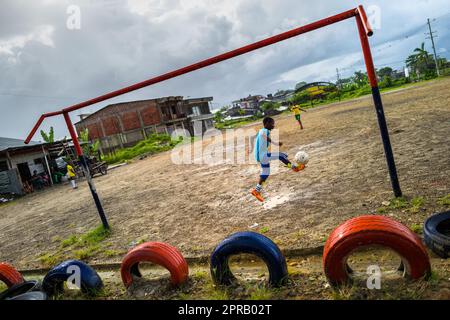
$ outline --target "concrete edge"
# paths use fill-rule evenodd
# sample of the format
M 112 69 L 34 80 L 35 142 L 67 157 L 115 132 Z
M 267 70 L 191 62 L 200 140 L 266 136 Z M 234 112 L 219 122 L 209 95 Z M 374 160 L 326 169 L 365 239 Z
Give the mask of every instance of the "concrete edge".
M 320 246 L 307 248 L 291 249 L 281 250 L 286 259 L 304 257 L 314 255 L 321 255 L 323 251 L 324 246 L 322 245 Z M 103 271 L 115 269 L 116 270 L 120 270 L 121 262 L 112 262 L 108 263 L 90 264 L 90 266 L 96 270 Z M 207 264 L 209 261 L 209 255 L 202 255 L 204 256 L 190 257 L 185 257 L 188 264 L 197 265 Z M 18 270 L 21 274 L 25 275 L 30 274 L 43 274 L 48 272 L 51 268 L 38 268 L 36 269 L 28 269 Z

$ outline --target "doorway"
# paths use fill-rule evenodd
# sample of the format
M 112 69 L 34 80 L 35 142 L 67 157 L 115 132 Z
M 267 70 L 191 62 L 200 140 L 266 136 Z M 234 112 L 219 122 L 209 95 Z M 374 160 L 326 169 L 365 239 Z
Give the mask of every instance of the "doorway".
M 28 163 L 24 162 L 26 163 L 21 163 L 17 164 L 17 167 L 21 178 L 23 182 L 28 181 L 30 180 L 32 176 L 29 168 Z

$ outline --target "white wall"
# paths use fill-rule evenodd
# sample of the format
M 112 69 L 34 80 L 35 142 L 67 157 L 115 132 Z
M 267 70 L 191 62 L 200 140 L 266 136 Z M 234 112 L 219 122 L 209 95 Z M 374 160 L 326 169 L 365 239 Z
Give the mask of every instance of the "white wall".
M 11 156 L 11 160 L 13 168 L 17 168 L 17 164 L 22 163 L 28 163 L 28 166 L 30 170 L 30 173 L 33 174 L 33 171 L 36 170 L 38 174 L 42 173 L 44 172 L 45 160 L 43 158 L 43 162 L 44 163 L 36 165 L 33 160 L 45 157 L 44 156 L 42 152 L 32 152 L 34 153 L 29 153 L 17 155 L 12 154 Z

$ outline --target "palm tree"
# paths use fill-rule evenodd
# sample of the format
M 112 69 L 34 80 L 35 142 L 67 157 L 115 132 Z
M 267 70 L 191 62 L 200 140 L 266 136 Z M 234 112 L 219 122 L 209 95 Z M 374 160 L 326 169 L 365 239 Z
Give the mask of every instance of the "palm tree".
M 406 65 L 412 69 L 414 73 L 418 72 L 422 74 L 426 73 L 427 71 L 428 70 L 432 68 L 431 64 L 433 63 L 431 56 L 427 50 L 425 49 L 425 45 L 423 41 L 421 45 L 421 46 L 413 50 L 414 53 L 407 58 L 405 62 L 406 62 Z
M 430 55 L 426 49 L 424 47 L 424 42 L 422 42 L 421 47 L 413 49 L 416 54 L 417 58 L 418 61 L 423 63 L 426 65 L 428 65 L 430 57 Z

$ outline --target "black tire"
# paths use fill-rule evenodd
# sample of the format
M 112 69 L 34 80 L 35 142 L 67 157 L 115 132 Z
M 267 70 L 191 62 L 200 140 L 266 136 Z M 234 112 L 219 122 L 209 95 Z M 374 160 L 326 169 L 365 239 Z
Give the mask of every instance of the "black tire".
M 442 258 L 446 258 L 450 257 L 450 211 L 446 211 L 432 216 L 427 219 L 424 224 L 423 230 L 425 243 L 432 251 Z
M 210 265 L 211 276 L 216 284 L 223 285 L 230 285 L 236 280 L 229 267 L 228 261 L 230 256 L 243 253 L 253 254 L 261 258 L 267 265 L 269 272 L 269 283 L 273 286 L 279 286 L 285 283 L 288 278 L 287 267 L 286 261 L 278 246 L 268 238 L 260 234 L 252 232 L 238 232 L 225 239 L 216 247 L 211 256 Z
M 47 300 L 48 297 L 46 293 L 41 291 L 36 291 L 32 292 L 28 292 L 14 297 L 7 300 L 20 300 L 24 301 L 25 300 L 29 301 L 34 300 Z
M 7 300 L 13 298 L 22 294 L 34 291 L 39 291 L 41 288 L 39 281 L 33 280 L 31 281 L 25 281 L 19 284 L 16 284 L 12 286 L 6 290 L 1 293 L 0 294 L 0 300 Z
M 94 295 L 103 287 L 103 283 L 100 277 L 95 270 L 83 262 L 76 260 L 68 260 L 58 265 L 48 272 L 43 281 L 42 286 L 43 289 L 50 297 L 57 293 L 62 293 L 64 290 L 64 282 L 66 282 L 73 273 L 67 268 L 77 266 L 80 271 L 80 279 L 81 291 L 86 294 Z
M 105 166 L 100 167 L 100 171 L 99 169 L 101 175 L 106 175 L 107 173 L 107 167 Z

